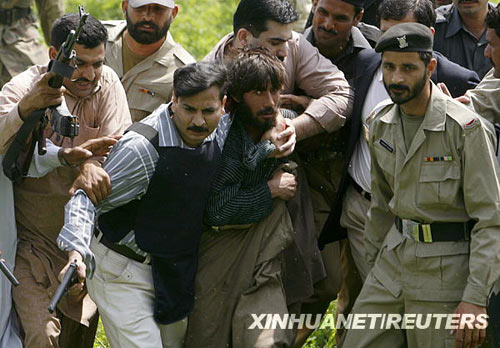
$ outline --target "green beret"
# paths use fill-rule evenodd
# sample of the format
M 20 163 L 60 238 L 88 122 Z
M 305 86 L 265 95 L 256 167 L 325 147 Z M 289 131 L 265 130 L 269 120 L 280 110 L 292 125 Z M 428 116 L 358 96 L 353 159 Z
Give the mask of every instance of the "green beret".
M 402 23 L 393 26 L 384 33 L 379 39 L 375 48 L 377 52 L 389 51 L 408 52 L 433 52 L 433 35 L 431 31 L 427 26 L 417 23 Z

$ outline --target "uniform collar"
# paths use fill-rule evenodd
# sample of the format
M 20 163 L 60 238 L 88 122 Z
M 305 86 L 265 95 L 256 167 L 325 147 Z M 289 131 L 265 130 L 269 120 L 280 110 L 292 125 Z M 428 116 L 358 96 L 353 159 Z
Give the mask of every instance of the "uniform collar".
M 449 17 L 446 32 L 446 38 L 450 38 L 456 34 L 463 28 L 463 24 L 456 6 L 452 6 Z
M 444 131 L 445 129 L 447 102 L 447 98 L 431 80 L 431 98 L 422 124 L 422 128 L 431 131 Z M 380 120 L 385 123 L 392 124 L 399 124 L 400 122 L 399 106 L 394 103 L 389 112 L 382 116 Z

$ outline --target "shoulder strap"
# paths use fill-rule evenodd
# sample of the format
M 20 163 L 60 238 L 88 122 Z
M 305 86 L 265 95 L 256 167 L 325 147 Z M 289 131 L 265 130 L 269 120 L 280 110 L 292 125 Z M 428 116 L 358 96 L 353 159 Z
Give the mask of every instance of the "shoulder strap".
M 130 131 L 136 132 L 137 133 L 145 137 L 155 148 L 158 152 L 159 144 L 159 138 L 158 131 L 151 126 L 141 122 L 136 122 L 131 125 L 125 132 L 126 133 Z

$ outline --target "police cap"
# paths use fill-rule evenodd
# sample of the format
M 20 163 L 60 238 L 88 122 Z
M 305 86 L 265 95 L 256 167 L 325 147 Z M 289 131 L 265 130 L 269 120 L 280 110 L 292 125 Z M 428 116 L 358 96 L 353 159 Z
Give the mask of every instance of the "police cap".
M 427 26 L 417 23 L 402 23 L 393 26 L 384 33 L 380 38 L 375 48 L 377 52 L 389 51 L 408 52 L 433 52 L 433 35 L 431 31 Z

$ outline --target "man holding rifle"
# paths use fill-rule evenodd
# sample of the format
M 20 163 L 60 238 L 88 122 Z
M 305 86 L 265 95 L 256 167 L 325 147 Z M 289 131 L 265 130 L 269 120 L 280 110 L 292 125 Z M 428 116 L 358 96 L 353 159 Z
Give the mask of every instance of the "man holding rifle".
M 58 168 L 40 179 L 26 178 L 23 182 L 14 184 L 16 222 L 19 238 L 15 274 L 21 284 L 13 290 L 14 304 L 19 315 L 24 335 L 24 347 L 92 347 L 97 322 L 95 314 L 96 308 L 81 285 L 76 287 L 77 292 L 65 297 L 59 304 L 55 313 L 50 315 L 47 308 L 58 284 L 57 276 L 65 264 L 66 256 L 58 248 L 55 242 L 57 235 L 63 224 L 63 207 L 70 197 L 68 191 L 79 173 L 77 169 L 69 165 Z M 117 76 L 112 70 L 103 65 L 107 35 L 106 30 L 98 20 L 89 16 L 74 47 L 76 55 L 72 64 L 76 69 L 70 78 L 64 78 L 63 87 L 56 89 L 47 85 L 54 73 L 46 73 L 46 67 L 35 66 L 17 76 L 5 85 L 0 95 L 0 130 L 2 134 L 0 142 L 0 154 L 5 152 L 16 133 L 31 113 L 61 103 L 63 96 L 71 113 L 79 118 L 79 135 L 72 139 L 64 137 L 50 131 L 45 133 L 53 143 L 64 148 L 82 144 L 87 140 L 107 135 L 120 134 L 131 122 L 125 93 Z M 68 14 L 57 20 L 52 29 L 52 37 L 49 55 L 53 60 L 71 30 L 76 30 L 80 21 L 78 14 Z M 96 168 L 101 166 L 97 158 L 86 160 L 80 167 L 81 173 L 88 173 L 92 181 L 103 184 Z M 68 162 L 63 157 L 62 162 Z

